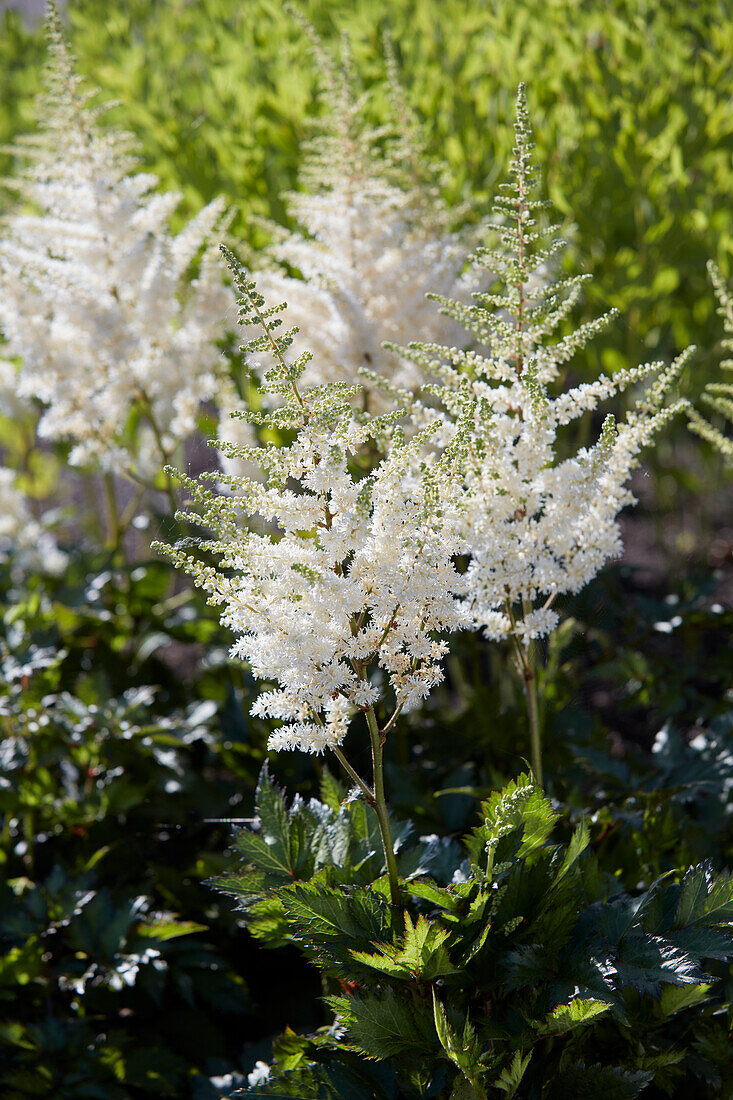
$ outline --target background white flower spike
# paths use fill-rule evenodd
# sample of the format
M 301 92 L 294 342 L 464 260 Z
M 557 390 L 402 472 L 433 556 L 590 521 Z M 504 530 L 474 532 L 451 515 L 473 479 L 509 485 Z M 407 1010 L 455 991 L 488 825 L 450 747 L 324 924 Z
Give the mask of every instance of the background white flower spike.
M 217 243 L 225 224 L 223 201 L 210 202 L 177 236 L 167 226 L 181 196 L 156 191 L 157 178 L 136 170 L 136 146 L 130 135 L 101 127 L 100 116 L 109 108 L 90 105 L 93 93 L 85 91 L 63 37 L 56 9 L 50 4 L 47 16 L 49 62 L 41 128 L 16 144 L 14 150 L 24 167 L 12 182 L 23 204 L 7 218 L 0 246 L 0 327 L 6 339 L 5 355 L 20 358 L 19 395 L 40 400 L 45 407 L 38 428 L 41 437 L 71 443 L 71 465 L 99 464 L 104 470 L 152 478 L 195 428 L 201 404 L 215 397 L 222 368 L 217 342 L 232 302 L 213 243 Z

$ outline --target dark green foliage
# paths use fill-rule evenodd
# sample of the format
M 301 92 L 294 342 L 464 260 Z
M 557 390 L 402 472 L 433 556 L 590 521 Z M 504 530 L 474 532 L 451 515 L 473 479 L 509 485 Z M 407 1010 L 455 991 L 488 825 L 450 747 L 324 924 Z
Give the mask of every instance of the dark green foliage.
M 123 903 L 113 888 L 99 888 L 100 874 L 93 868 L 73 879 L 57 865 L 43 881 L 33 882 L 25 876 L 10 879 L 0 900 L 0 934 L 4 951 L 0 969 L 0 1000 L 3 1095 L 10 1098 L 30 1096 L 125 1096 L 120 1083 L 148 1089 L 151 1094 L 171 1095 L 170 1084 L 188 1076 L 188 1060 L 169 1027 L 154 1026 L 152 1040 L 140 1042 L 124 1025 L 125 1016 L 135 1015 L 138 1028 L 150 1027 L 159 1011 L 176 1012 L 179 1028 L 191 1027 L 195 998 L 217 1013 L 223 1009 L 240 1014 L 249 1008 L 242 982 L 226 971 L 225 963 L 208 942 L 192 937 L 207 927 L 152 909 L 148 898 L 138 897 Z M 33 1069 L 39 1069 L 39 1081 L 27 1090 L 24 1084 Z M 107 1019 L 109 1030 L 104 1038 L 96 1036 L 101 1021 Z M 72 1012 L 58 1016 L 67 1003 Z M 47 1012 L 38 1012 L 45 1001 Z
M 600 1096 L 614 1100 L 632 1100 L 640 1094 L 653 1078 L 652 1073 L 640 1071 L 634 1072 L 578 1061 L 569 1064 L 561 1069 L 549 1085 L 547 1096 L 558 1100 L 569 1096 L 591 1100 Z
M 291 940 L 308 943 L 317 942 L 325 949 L 330 942 L 333 951 L 345 953 L 332 956 L 350 962 L 350 952 L 339 945 L 345 913 L 342 907 L 337 922 L 331 920 L 329 895 L 321 888 L 340 883 L 353 888 L 348 901 L 348 926 L 354 935 L 360 935 L 367 947 L 383 930 L 381 922 L 389 909 L 385 900 L 387 882 L 377 818 L 373 809 L 356 797 L 345 799 L 345 790 L 326 768 L 320 781 L 323 801 L 295 799 L 289 809 L 282 793 L 272 781 L 266 764 L 261 772 L 255 796 L 256 830 L 238 831 L 233 849 L 244 859 L 244 868 L 211 883 L 223 892 L 235 897 L 247 915 L 248 930 L 271 946 L 279 946 Z M 432 837 L 415 843 L 410 826 L 397 826 L 393 831 L 397 847 L 397 863 L 402 876 L 407 878 L 428 872 L 439 873 L 448 851 L 455 861 L 458 851 L 457 845 Z M 309 884 L 301 890 L 279 896 L 276 888 L 300 882 Z M 370 887 L 378 881 L 382 894 L 358 888 Z
M 3 638 L 0 642 L 0 910 L 0 1094 L 10 1100 L 33 1098 L 187 1096 L 195 1079 L 236 1072 L 244 1042 L 268 1033 L 257 1021 L 245 980 L 251 962 L 227 909 L 214 903 L 200 881 L 220 871 L 226 827 L 205 821 L 243 812 L 239 804 L 255 773 L 250 762 L 261 757 L 263 733 L 245 722 L 241 711 L 248 684 L 215 650 L 227 642 L 206 610 L 190 593 L 175 593 L 169 568 L 156 562 L 125 570 L 111 559 L 75 556 L 63 582 L 32 579 L 25 592 L 9 588 L 5 569 L 0 574 L 4 607 Z
M 440 883 L 420 871 L 407 879 L 408 909 L 403 913 L 387 903 L 381 865 L 372 884 L 364 880 L 363 867 L 344 854 L 362 839 L 352 833 L 352 816 L 343 817 L 337 857 L 317 833 L 323 822 L 339 817 L 322 803 L 296 801 L 289 810 L 265 771 L 258 786 L 258 831 L 241 833 L 236 845 L 248 864 L 242 875 L 224 878 L 219 886 L 242 897 L 251 925 L 263 939 L 279 944 L 290 936 L 322 971 L 327 989 L 340 984 L 342 992 L 327 997 L 336 1024 L 302 1040 L 297 1062 L 277 1057 L 268 1082 L 251 1089 L 251 1094 L 324 1096 L 324 1065 L 332 1069 L 350 1054 L 390 1067 L 400 1095 L 409 1096 L 451 1095 L 541 1097 L 571 1095 L 636 1096 L 653 1084 L 661 1096 L 690 1086 L 701 1073 L 731 1086 L 733 1079 L 721 1077 L 714 1049 L 727 1036 L 726 989 L 720 964 L 733 959 L 733 877 L 700 863 L 679 880 L 664 874 L 643 889 L 626 894 L 590 852 L 599 830 L 582 821 L 565 844 L 554 839 L 565 823 L 525 774 L 483 803 L 480 822 L 466 841 L 469 861 L 457 857 L 452 881 Z M 305 834 L 315 839 L 309 857 L 288 882 L 282 872 L 273 875 L 267 850 Z M 260 906 L 279 909 L 280 922 L 269 928 L 259 920 Z M 403 858 L 426 842 L 409 837 L 402 843 Z M 313 879 L 296 884 L 307 867 Z

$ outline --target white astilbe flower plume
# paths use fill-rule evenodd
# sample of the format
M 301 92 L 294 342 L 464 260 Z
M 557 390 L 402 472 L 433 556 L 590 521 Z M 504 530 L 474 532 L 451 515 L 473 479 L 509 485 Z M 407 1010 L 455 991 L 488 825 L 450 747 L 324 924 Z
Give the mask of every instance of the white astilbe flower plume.
M 38 572 L 54 575 L 60 574 L 66 566 L 67 557 L 58 547 L 54 536 L 45 522 L 34 518 L 26 496 L 17 485 L 15 472 L 7 467 L 0 467 L 0 561 L 11 560 L 13 572 L 21 575 Z
M 203 209 L 177 236 L 166 225 L 180 198 L 177 194 L 156 192 L 157 179 L 150 174 L 135 173 L 134 144 L 128 135 L 99 127 L 100 108 L 91 107 L 62 35 L 55 7 L 49 4 L 47 24 L 50 58 L 48 88 L 40 131 L 15 145 L 24 167 L 15 183 L 22 203 L 6 221 L 0 242 L 0 325 L 7 342 L 5 353 L 21 359 L 20 394 L 40 400 L 46 406 L 39 424 L 40 437 L 71 442 L 71 464 L 99 463 L 112 472 L 130 468 L 151 477 L 195 427 L 199 405 L 215 396 L 221 365 L 216 341 L 233 298 L 222 282 L 219 256 L 205 243 L 222 232 L 223 206 L 218 200 Z M 198 275 L 191 282 L 188 271 L 198 259 Z
M 460 582 L 451 560 L 459 544 L 452 521 L 452 483 L 447 462 L 425 471 L 416 460 L 421 441 L 396 442 L 389 455 L 370 474 L 357 480 L 348 465 L 376 428 L 353 418 L 353 388 L 344 383 L 299 388 L 309 353 L 285 362 L 295 333 L 275 334 L 284 306 L 265 308 L 264 300 L 237 260 L 227 253 L 242 307 L 240 322 L 259 325 L 263 335 L 245 345 L 249 355 L 269 353 L 275 362 L 264 374 L 264 389 L 281 404 L 264 414 L 251 413 L 253 421 L 296 432 L 291 445 L 226 449 L 239 458 L 262 467 L 264 480 L 230 476 L 232 498 L 213 494 L 199 482 L 183 479 L 201 509 L 193 515 L 215 533 L 201 548 L 217 556 L 218 567 L 206 566 L 179 547 L 167 551 L 222 608 L 222 621 L 238 636 L 232 653 L 248 662 L 257 678 L 277 685 L 261 694 L 252 711 L 283 723 L 270 738 L 270 749 L 297 748 L 315 753 L 342 743 L 352 714 L 386 696 L 393 710 L 409 708 L 420 702 L 441 678 L 440 662 L 446 648 L 441 635 L 464 624 L 466 616 L 454 594 Z M 242 525 L 242 513 L 250 517 L 250 526 Z
M 299 182 L 301 190 L 285 196 L 288 214 L 301 230 L 290 232 L 273 226 L 274 242 L 265 255 L 271 266 L 258 274 L 258 286 L 267 300 L 287 301 L 286 324 L 299 328 L 293 344 L 293 357 L 307 347 L 313 354 L 302 378 L 307 386 L 339 381 L 361 384 L 357 400 L 372 414 L 395 408 L 395 391 L 409 394 L 420 385 L 421 374 L 409 360 L 383 346 L 383 342 L 404 343 L 417 332 L 437 341 L 458 342 L 464 331 L 453 319 L 440 315 L 425 297 L 429 290 L 467 300 L 477 284 L 475 274 L 461 275 L 469 249 L 468 234 L 450 230 L 455 216 L 444 205 L 424 166 L 425 160 L 396 80 L 394 61 L 388 56 L 396 125 L 374 130 L 365 119 L 366 97 L 356 95 L 345 42 L 341 66 L 334 64 L 307 24 L 324 82 L 325 114 L 320 135 L 308 144 Z M 234 441 L 237 430 L 222 416 L 219 438 Z M 295 268 L 301 278 L 287 274 Z
M 477 251 L 476 262 L 498 273 L 499 283 L 492 293 L 474 293 L 472 305 L 438 297 L 444 311 L 471 331 L 480 350 L 465 351 L 423 341 L 411 345 L 404 353 L 437 381 L 428 389 L 440 396 L 454 422 L 469 413 L 475 419 L 465 438 L 465 498 L 461 529 L 471 557 L 465 577 L 467 599 L 476 623 L 491 640 L 512 636 L 525 645 L 551 632 L 558 618 L 549 605 L 557 594 L 578 592 L 622 547 L 618 521 L 619 510 L 634 501 L 627 483 L 640 451 L 686 402 L 663 403 L 693 350 L 688 348 L 669 368 L 658 362 L 632 367 L 558 393 L 552 391 L 565 365 L 613 315 L 588 322 L 554 342 L 550 336 L 569 315 L 581 292 L 583 276 L 568 278 L 547 285 L 532 279 L 538 267 L 545 266 L 564 246 L 551 228 L 545 235 L 537 230 L 537 210 L 546 205 L 537 198 L 538 170 L 532 162 L 532 141 L 522 85 L 517 98 L 516 141 L 510 166 L 511 182 L 505 185 L 495 208 L 501 219 L 499 233 L 501 248 Z M 557 431 L 630 385 L 649 376 L 655 379 L 622 424 L 607 416 L 597 443 L 563 459 Z M 451 437 L 450 421 L 443 434 Z

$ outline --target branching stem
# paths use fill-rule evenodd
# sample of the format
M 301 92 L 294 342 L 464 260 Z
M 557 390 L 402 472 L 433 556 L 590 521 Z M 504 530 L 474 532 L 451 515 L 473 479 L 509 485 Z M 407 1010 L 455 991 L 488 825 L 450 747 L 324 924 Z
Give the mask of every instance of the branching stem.
M 350 763 L 341 749 L 338 745 L 331 745 L 333 751 L 344 770 L 363 793 L 369 804 L 375 805 L 375 794 Z
M 374 808 L 378 819 L 389 880 L 391 902 L 398 907 L 402 907 L 403 901 L 399 881 L 393 841 L 385 797 L 383 755 L 384 737 L 378 726 L 374 707 L 370 706 L 365 713 L 370 735 L 372 751 L 374 791 Z

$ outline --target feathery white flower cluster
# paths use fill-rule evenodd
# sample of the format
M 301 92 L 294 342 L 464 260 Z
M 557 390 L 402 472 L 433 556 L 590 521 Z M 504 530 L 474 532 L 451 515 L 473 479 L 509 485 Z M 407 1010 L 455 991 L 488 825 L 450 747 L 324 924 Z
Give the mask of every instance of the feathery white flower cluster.
M 93 108 L 81 87 L 53 5 L 49 5 L 48 26 L 50 61 L 49 89 L 41 131 L 15 146 L 26 166 L 16 183 L 23 205 L 7 219 L 0 245 L 0 326 L 7 341 L 6 353 L 22 359 L 19 394 L 40 400 L 46 407 L 38 426 L 41 437 L 72 442 L 70 461 L 75 466 L 97 461 L 108 471 L 130 467 L 150 477 L 194 427 L 200 404 L 215 395 L 221 357 L 215 342 L 232 299 L 222 280 L 218 256 L 206 243 L 222 231 L 224 209 L 218 200 L 205 208 L 176 237 L 167 229 L 167 220 L 179 202 L 179 195 L 155 193 L 156 177 L 132 172 L 135 162 L 130 136 L 98 127 L 103 108 Z M 204 248 L 196 279 L 190 282 L 187 273 Z
M 57 575 L 64 571 L 68 558 L 59 548 L 53 535 L 44 523 L 33 518 L 26 495 L 16 486 L 16 474 L 8 467 L 0 467 L 0 560 L 11 558 L 13 569 L 21 573 L 36 572 Z
M 346 54 L 339 69 L 311 33 L 325 87 L 326 114 L 321 135 L 309 143 L 299 181 L 305 190 L 286 195 L 288 215 L 304 230 L 298 233 L 271 226 L 275 241 L 264 256 L 269 265 L 258 276 L 258 287 L 267 300 L 287 301 L 286 323 L 299 329 L 292 348 L 295 356 L 307 347 L 314 355 L 302 376 L 305 386 L 345 380 L 361 384 L 359 400 L 371 414 L 391 409 L 394 400 L 381 391 L 377 378 L 408 394 L 420 387 L 421 375 L 411 362 L 383 345 L 404 343 L 417 331 L 434 340 L 457 342 L 464 336 L 460 324 L 439 314 L 425 297 L 429 290 L 467 300 L 477 284 L 475 273 L 460 274 L 470 247 L 468 234 L 450 231 L 452 215 L 426 177 L 415 128 L 408 125 L 393 64 L 390 69 L 395 127 L 373 130 L 365 120 L 365 99 L 355 94 Z M 218 438 L 232 442 L 243 441 L 244 432 L 222 414 Z M 302 277 L 296 278 L 284 273 L 294 268 Z M 235 469 L 225 461 L 226 471 Z
M 178 548 L 167 551 L 223 609 L 221 620 L 239 636 L 232 653 L 248 661 L 255 676 L 279 686 L 260 695 L 252 712 L 284 723 L 270 738 L 271 749 L 296 748 L 314 752 L 341 744 L 353 712 L 371 707 L 386 691 L 397 709 L 408 709 L 421 701 L 441 678 L 440 661 L 447 648 L 438 635 L 465 625 L 466 617 L 453 593 L 461 582 L 451 560 L 459 545 L 451 519 L 451 480 L 448 465 L 421 472 L 415 460 L 419 442 L 397 443 L 380 465 L 359 480 L 348 467 L 380 422 L 357 422 L 352 409 L 353 387 L 333 383 L 299 390 L 309 354 L 301 353 L 291 365 L 284 359 L 295 334 L 274 335 L 283 306 L 265 308 L 264 300 L 235 258 L 228 254 L 235 285 L 242 296 L 240 322 L 260 325 L 263 335 L 245 346 L 249 354 L 270 353 L 275 364 L 265 372 L 264 389 L 283 403 L 269 413 L 251 415 L 253 420 L 297 432 L 292 445 L 245 448 L 223 445 L 234 457 L 261 465 L 267 480 L 230 477 L 236 499 L 214 495 L 199 482 L 184 479 L 216 538 L 201 545 L 220 559 L 219 568 L 207 567 Z M 243 529 L 239 520 L 241 507 L 261 527 Z
M 711 259 L 707 266 L 718 304 L 717 313 L 722 318 L 725 336 L 720 343 L 724 351 L 733 355 L 733 297 L 717 265 Z M 717 449 L 727 462 L 733 462 L 733 439 L 692 407 L 686 411 L 690 422 L 690 429 Z M 711 411 L 729 424 L 733 424 L 733 382 L 709 382 L 701 398 Z M 733 372 L 733 357 L 729 357 L 721 361 L 721 369 Z
M 663 403 L 693 350 L 689 349 L 667 369 L 659 362 L 634 367 L 554 395 L 551 388 L 574 353 L 607 324 L 611 315 L 589 322 L 554 342 L 548 338 L 568 316 L 579 296 L 583 277 L 567 278 L 547 286 L 533 279 L 535 271 L 558 253 L 564 242 L 538 232 L 536 214 L 545 204 L 536 197 L 537 177 L 523 85 L 517 98 L 516 141 L 510 166 L 512 179 L 495 205 L 501 219 L 499 250 L 477 250 L 476 263 L 499 273 L 504 290 L 475 294 L 471 306 L 439 297 L 443 310 L 470 331 L 485 352 L 460 350 L 426 342 L 412 344 L 405 353 L 438 381 L 428 388 L 439 394 L 454 421 L 464 414 L 469 396 L 474 420 L 464 449 L 465 493 L 461 529 L 471 557 L 465 578 L 467 598 L 476 623 L 491 640 L 512 635 L 524 644 L 549 633 L 559 620 L 549 605 L 557 594 L 578 592 L 622 548 L 617 513 L 634 499 L 626 483 L 642 449 L 685 402 Z M 608 416 L 596 444 L 564 459 L 558 431 L 605 399 L 652 374 L 657 377 L 619 428 Z
M 239 636 L 232 653 L 248 661 L 256 677 L 278 685 L 260 696 L 253 712 L 284 723 L 270 738 L 270 747 L 338 751 L 354 711 L 366 709 L 377 747 L 401 709 L 416 705 L 440 679 L 445 633 L 468 625 L 482 628 L 489 638 L 513 637 L 519 649 L 552 630 L 558 618 L 549 605 L 558 593 L 577 592 L 621 546 L 617 514 L 632 498 L 626 482 L 642 448 L 684 402 L 664 403 L 689 356 L 688 350 L 669 367 L 647 363 L 557 394 L 551 391 L 566 363 L 610 318 L 589 322 L 561 338 L 550 338 L 578 301 L 583 277 L 545 282 L 563 242 L 536 232 L 536 179 L 524 93 L 520 85 L 511 183 L 498 203 L 502 249 L 477 251 L 478 268 L 499 273 L 505 292 L 474 292 L 472 304 L 437 295 L 446 316 L 470 332 L 482 352 L 425 341 L 400 349 L 443 408 L 412 400 L 413 433 L 406 442 L 398 409 L 371 417 L 358 411 L 354 381 L 321 381 L 300 391 L 301 378 L 315 374 L 306 350 L 289 360 L 297 329 L 276 336 L 286 305 L 269 307 L 234 257 L 228 255 L 241 305 L 240 322 L 258 325 L 262 334 L 243 347 L 250 363 L 266 353 L 275 363 L 264 374 L 262 411 L 241 411 L 243 421 L 295 434 L 290 446 L 219 444 L 228 458 L 259 465 L 265 477 L 227 476 L 232 496 L 215 495 L 199 482 L 184 479 L 215 538 L 200 545 L 218 558 L 219 567 L 204 565 L 180 547 L 167 550 L 223 610 L 221 620 Z M 562 429 L 606 398 L 651 375 L 655 378 L 620 427 L 608 416 L 596 444 L 564 458 Z M 359 479 L 357 458 L 374 438 L 388 442 L 385 455 Z M 381 731 L 376 729 L 372 706 L 388 688 L 396 709 Z M 467 570 L 459 576 L 453 562 L 458 553 L 468 556 Z

